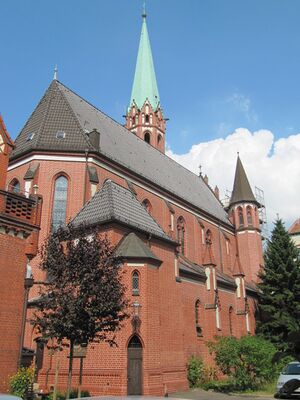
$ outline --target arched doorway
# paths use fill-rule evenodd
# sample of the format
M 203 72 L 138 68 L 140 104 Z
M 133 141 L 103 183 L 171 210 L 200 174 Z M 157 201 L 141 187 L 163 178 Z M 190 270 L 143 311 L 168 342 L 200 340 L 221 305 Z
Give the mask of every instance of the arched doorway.
M 128 345 L 128 359 L 127 382 L 127 395 L 142 395 L 142 345 L 139 337 L 135 335 L 131 339 Z

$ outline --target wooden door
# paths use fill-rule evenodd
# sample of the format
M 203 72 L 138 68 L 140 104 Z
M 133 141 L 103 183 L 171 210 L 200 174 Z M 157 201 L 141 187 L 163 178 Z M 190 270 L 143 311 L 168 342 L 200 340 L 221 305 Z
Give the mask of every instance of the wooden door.
M 142 346 L 140 341 L 138 337 L 134 336 L 130 341 L 128 347 L 128 363 L 127 382 L 128 380 L 127 387 L 127 395 L 142 395 Z

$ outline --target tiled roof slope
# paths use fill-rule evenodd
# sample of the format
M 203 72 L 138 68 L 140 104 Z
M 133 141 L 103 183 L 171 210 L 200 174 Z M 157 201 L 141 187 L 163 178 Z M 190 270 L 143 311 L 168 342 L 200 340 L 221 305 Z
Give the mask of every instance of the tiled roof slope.
M 12 159 L 31 150 L 77 151 L 83 151 L 87 148 L 92 148 L 84 132 L 66 98 L 61 90 L 58 82 L 54 80 L 50 85 L 45 94 L 32 114 L 16 140 L 16 147 L 11 156 Z M 65 139 L 60 139 L 55 136 L 58 131 L 65 131 Z M 27 139 L 31 133 L 33 136 L 31 140 Z
M 63 85 L 57 81 L 53 81 L 48 90 L 16 140 L 16 148 L 12 156 L 13 159 L 23 154 L 30 149 L 34 150 L 41 149 L 79 151 L 83 152 L 88 147 L 92 147 L 85 137 L 85 131 L 96 128 L 100 135 L 100 147 L 99 152 L 123 166 L 181 198 L 226 223 L 230 224 L 227 215 L 222 206 L 203 180 L 133 134 Z M 66 139 L 55 139 L 55 133 L 58 129 L 66 131 Z M 31 142 L 26 142 L 27 135 L 32 132 L 36 133 Z
M 256 202 L 257 204 L 257 201 L 254 196 L 251 188 L 245 171 L 239 156 L 238 155 L 237 161 L 234 182 L 233 190 L 230 201 L 230 205 L 242 202 L 246 202 L 247 201 L 252 202 Z
M 107 180 L 102 187 L 89 202 L 88 201 L 71 222 L 75 226 L 83 223 L 88 225 L 113 221 L 117 221 L 125 224 L 129 226 L 169 241 L 172 241 L 147 211 L 145 207 L 140 203 L 130 190 L 126 189 L 110 180 Z
M 292 235 L 293 234 L 299 234 L 300 232 L 300 218 L 298 218 L 293 224 L 290 228 L 288 232 Z

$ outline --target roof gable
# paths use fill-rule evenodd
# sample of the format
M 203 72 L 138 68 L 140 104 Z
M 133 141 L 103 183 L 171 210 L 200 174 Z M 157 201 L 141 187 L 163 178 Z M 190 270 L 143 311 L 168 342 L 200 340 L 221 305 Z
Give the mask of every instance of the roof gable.
M 4 142 L 5 143 L 12 148 L 14 148 L 14 143 L 11 138 L 6 128 L 5 124 L 1 115 L 0 113 L 0 132 Z
M 143 259 L 150 259 L 157 262 L 161 262 L 161 260 L 157 257 L 155 255 L 151 250 L 135 233 L 131 232 L 131 233 L 124 237 L 119 243 L 116 249 L 116 255 L 119 257 L 129 259 L 134 259 L 138 258 Z

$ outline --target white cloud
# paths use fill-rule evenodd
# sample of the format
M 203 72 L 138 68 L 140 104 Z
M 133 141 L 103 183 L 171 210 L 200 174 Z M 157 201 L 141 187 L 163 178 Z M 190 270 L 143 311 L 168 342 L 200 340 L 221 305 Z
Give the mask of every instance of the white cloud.
M 247 129 L 239 128 L 227 137 L 193 145 L 187 154 L 174 154 L 170 148 L 167 152 L 168 155 L 189 169 L 198 174 L 200 165 L 202 165 L 202 172 L 209 176 L 209 184 L 213 187 L 218 184 L 221 198 L 225 196 L 226 189 L 232 191 L 237 153 L 239 153 L 253 191 L 256 186 L 264 190 L 265 199 L 269 228 L 272 228 L 271 222 L 275 221 L 277 212 L 286 222 L 287 228 L 300 214 L 299 187 L 300 181 L 300 134 L 294 135 L 276 140 L 272 132 L 268 130 L 259 130 L 252 133 Z

